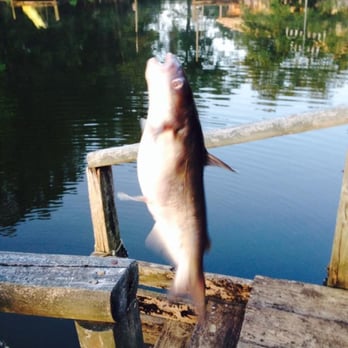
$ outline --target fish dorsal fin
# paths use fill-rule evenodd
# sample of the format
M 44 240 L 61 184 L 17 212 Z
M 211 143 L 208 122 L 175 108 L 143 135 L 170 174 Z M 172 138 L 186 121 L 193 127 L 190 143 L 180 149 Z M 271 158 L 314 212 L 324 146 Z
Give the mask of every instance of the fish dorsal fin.
M 236 172 L 236 170 L 232 168 L 227 164 L 221 160 L 210 153 L 207 153 L 206 165 L 209 165 L 218 166 L 225 169 L 229 170 L 233 172 Z

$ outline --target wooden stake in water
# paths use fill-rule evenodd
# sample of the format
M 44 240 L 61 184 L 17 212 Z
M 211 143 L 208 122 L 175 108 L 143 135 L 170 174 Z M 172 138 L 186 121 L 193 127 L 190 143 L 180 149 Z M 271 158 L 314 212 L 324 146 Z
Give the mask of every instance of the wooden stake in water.
M 348 153 L 347 156 L 342 184 L 340 201 L 337 216 L 335 233 L 332 250 L 331 259 L 328 271 L 328 278 L 327 285 L 330 286 L 348 289 Z
M 94 254 L 111 255 L 122 257 L 128 257 L 127 252 L 121 241 L 118 221 L 114 199 L 112 168 L 111 166 L 104 166 L 106 167 L 92 168 L 87 168 L 87 176 L 89 196 L 90 205 L 95 241 Z

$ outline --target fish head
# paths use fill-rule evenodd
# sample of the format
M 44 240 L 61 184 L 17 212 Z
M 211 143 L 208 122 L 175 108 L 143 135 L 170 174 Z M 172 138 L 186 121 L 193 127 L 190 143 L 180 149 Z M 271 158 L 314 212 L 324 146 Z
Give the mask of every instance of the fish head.
M 149 103 L 147 123 L 150 123 L 151 127 L 159 130 L 172 128 L 175 130 L 180 130 L 185 126 L 188 116 L 195 113 L 195 107 L 192 92 L 182 67 L 177 57 L 171 53 L 167 53 L 163 64 L 155 58 L 150 58 L 147 63 L 145 75 L 147 83 L 149 98 Z

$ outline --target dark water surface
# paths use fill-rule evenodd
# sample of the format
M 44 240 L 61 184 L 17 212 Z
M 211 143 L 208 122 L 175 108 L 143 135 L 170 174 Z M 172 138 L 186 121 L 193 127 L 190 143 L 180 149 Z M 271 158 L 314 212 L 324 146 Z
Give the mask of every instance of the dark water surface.
M 59 6 L 61 20 L 56 22 L 51 8 L 41 12 L 49 27 L 38 31 L 18 7 L 16 22 L 12 19 L 10 7 L 0 2 L 0 250 L 88 255 L 94 248 L 85 174 L 86 154 L 96 149 L 137 142 L 140 138 L 139 118 L 146 116 L 147 94 L 144 73 L 146 60 L 153 55 L 163 57 L 168 50 L 177 54 L 184 65 L 193 90 L 204 130 L 229 126 L 326 108 L 347 103 L 348 91 L 348 46 L 347 15 L 340 13 L 334 16 L 312 11 L 308 14 L 307 34 L 304 41 L 300 33 L 303 28 L 303 15 L 277 16 L 270 20 L 261 15 L 248 20 L 251 30 L 241 33 L 221 26 L 215 21 L 219 11 L 216 7 L 192 8 L 185 2 L 171 1 L 140 1 L 138 9 L 138 34 L 134 32 L 135 14 L 130 3 L 122 1 L 100 5 L 89 2 Z M 330 255 L 348 138 L 348 125 L 335 128 L 215 149 L 213 153 L 237 169 L 240 173 L 235 175 L 217 168 L 207 168 L 205 175 L 209 230 L 213 246 L 205 259 L 205 270 L 253 279 L 256 274 L 319 283 L 325 278 Z M 72 322 L 1 314 L 0 319 L 0 336 L 12 347 L 77 347 L 76 337 Z M 145 205 L 123 201 L 116 201 L 122 236 L 131 258 L 160 262 L 166 261 L 144 246 L 144 241 L 153 224 Z M 135 194 L 140 193 L 136 175 L 136 163 L 114 167 L 115 190 Z

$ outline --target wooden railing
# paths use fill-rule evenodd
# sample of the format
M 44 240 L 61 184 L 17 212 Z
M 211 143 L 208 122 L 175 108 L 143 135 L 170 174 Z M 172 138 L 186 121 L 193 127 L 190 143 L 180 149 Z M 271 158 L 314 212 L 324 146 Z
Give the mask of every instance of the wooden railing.
M 75 320 L 75 325 L 80 346 L 86 348 L 143 347 L 143 339 L 138 304 L 136 297 L 138 282 L 138 270 L 136 261 L 128 259 L 65 255 L 37 254 L 10 252 L 0 252 L 0 311 L 10 313 L 69 319 Z
M 113 192 L 112 173 L 112 165 L 135 161 L 139 144 L 132 144 L 119 147 L 104 149 L 89 153 L 87 157 L 87 173 L 91 212 L 95 238 L 95 252 L 99 254 L 125 256 L 126 252 L 121 240 Z M 207 148 L 237 144 L 281 136 L 348 124 L 348 106 L 342 106 L 335 108 L 286 117 L 273 119 L 212 131 L 205 134 L 205 143 Z M 338 210 L 335 236 L 332 251 L 331 261 L 328 270 L 328 285 L 348 289 L 348 170 L 347 163 L 342 186 L 341 199 Z

